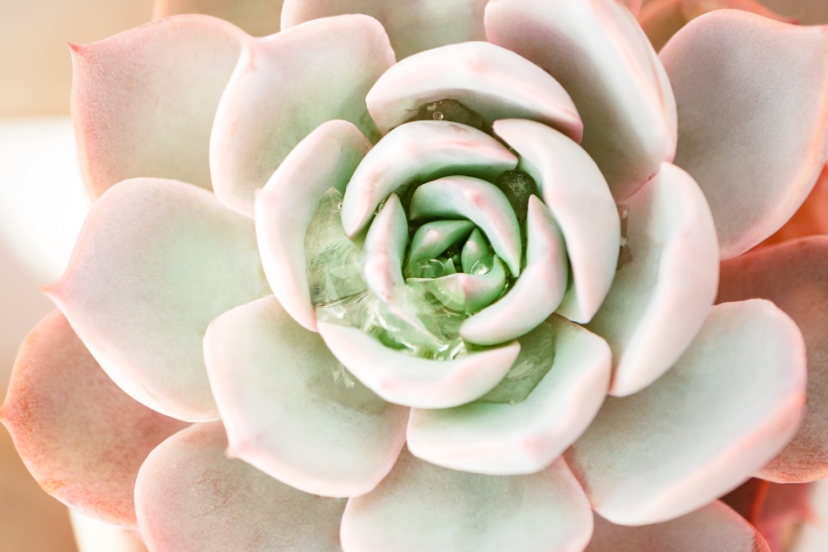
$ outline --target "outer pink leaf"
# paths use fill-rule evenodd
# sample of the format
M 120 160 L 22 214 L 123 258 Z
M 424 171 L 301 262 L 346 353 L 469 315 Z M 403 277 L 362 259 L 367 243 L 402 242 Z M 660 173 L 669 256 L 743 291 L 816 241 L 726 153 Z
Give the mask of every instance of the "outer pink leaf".
M 673 86 L 680 115 L 678 147 L 675 164 L 691 174 L 705 193 L 712 210 L 718 233 L 722 259 L 734 257 L 756 245 L 779 229 L 797 210 L 813 187 L 826 160 L 825 140 L 828 123 L 828 37 L 824 28 L 791 26 L 741 11 L 719 10 L 697 18 L 681 30 L 660 53 Z
M 21 346 L 14 368 L 7 398 L 0 412 L 0 419 L 12 435 L 15 445 L 26 466 L 44 490 L 62 502 L 89 516 L 123 526 L 135 527 L 137 523 L 133 501 L 133 490 L 140 465 L 155 446 L 187 424 L 157 413 L 134 401 L 113 383 L 90 354 L 60 311 L 54 311 L 38 324 Z
M 792 217 L 775 233 L 761 243 L 758 247 L 762 247 L 813 235 L 828 235 L 828 163 L 823 168 L 818 181 L 804 202 Z
M 369 138 L 378 135 L 366 107 L 365 97 L 379 76 L 396 62 L 383 27 L 375 19 L 362 15 L 345 15 L 308 23 L 272 36 L 247 42 L 218 108 L 210 142 L 210 167 L 216 193 L 228 207 L 253 217 L 254 192 L 263 186 L 290 151 L 319 125 L 331 119 L 344 119 L 354 124 Z
M 602 518 L 596 514 L 594 535 L 585 552 L 758 552 L 771 552 L 764 538 L 756 529 L 730 508 L 721 502 L 717 501 L 689 514 L 671 521 L 638 527 L 616 525 Z
M 581 552 L 589 540 L 592 529 L 592 517 L 584 494 L 564 462 L 560 459 L 537 474 L 506 477 L 494 477 L 444 469 L 415 458 L 404 449 L 397 464 L 387 478 L 372 492 L 364 496 L 350 499 L 342 520 L 342 547 L 345 552 L 418 552 L 424 551 L 479 552 Z
M 386 29 L 398 59 L 402 59 L 418 52 L 450 44 L 486 39 L 483 23 L 483 12 L 488 0 L 411 0 L 399 1 L 377 0 L 285 0 L 282 15 L 282 28 L 286 29 L 310 20 L 344 14 L 367 14 L 379 20 Z
M 795 24 L 799 21 L 797 17 L 787 17 L 776 13 L 754 0 L 654 0 L 648 2 L 641 11 L 638 20 L 654 47 L 657 51 L 661 50 L 671 37 L 690 21 L 713 10 L 728 9 L 734 9 L 751 12 L 764 17 Z M 788 6 L 787 13 L 798 12 L 794 7 Z M 789 4 L 791 0 L 780 0 Z
M 156 20 L 180 14 L 191 14 L 195 13 L 209 15 L 223 19 L 236 25 L 253 36 L 263 36 L 275 33 L 280 30 L 281 13 L 283 0 L 155 0 L 152 18 Z
M 664 163 L 658 175 L 628 200 L 620 205 L 624 235 L 618 266 L 609 294 L 588 328 L 606 339 L 613 351 L 614 371 L 610 394 L 623 397 L 637 392 L 653 382 L 676 362 L 701 327 L 715 299 L 718 280 L 719 254 L 714 222 L 703 193 L 688 174 L 672 165 Z
M 813 237 L 785 243 L 722 262 L 718 302 L 737 301 L 752 298 L 764 298 L 772 301 L 798 324 L 804 336 L 808 359 L 808 401 L 805 417 L 797 435 L 778 457 L 760 472 L 760 476 L 771 481 L 786 482 L 812 481 L 828 477 L 828 436 L 824 430 L 828 421 L 828 298 L 828 237 Z
M 667 76 L 648 40 L 630 12 L 614 0 L 496 0 L 487 5 L 485 22 L 488 41 L 512 50 L 543 68 L 565 88 L 576 105 L 584 126 L 582 145 L 599 166 L 617 201 L 629 197 L 657 173 L 662 162 L 673 161 L 676 144 L 676 105 Z
M 136 485 L 135 499 L 140 529 L 148 548 L 154 552 L 341 552 L 338 532 L 345 501 L 306 494 L 277 481 L 240 460 L 230 460 L 225 457 L 227 442 L 223 426 L 219 421 L 196 425 L 170 438 L 153 451 L 141 468 Z
M 615 524 L 639 525 L 669 520 L 688 513 L 734 488 L 774 457 L 795 433 L 803 412 L 805 385 L 805 351 L 803 337 L 793 321 L 769 301 L 753 300 L 715 306 L 696 338 L 674 367 L 643 391 L 622 399 L 609 397 L 591 425 L 565 456 L 585 489 L 595 511 Z
M 208 144 L 213 121 L 222 92 L 227 84 L 247 35 L 232 24 L 204 15 L 185 15 L 145 25 L 92 44 L 78 46 L 72 45 L 74 73 L 72 107 L 82 171 L 89 197 L 94 202 L 108 189 L 122 180 L 137 177 L 171 178 L 194 183 L 206 189 L 211 187 L 208 159 Z
M 45 290 L 66 315 L 75 330 L 110 377 L 133 398 L 162 413 L 188 421 L 200 421 L 218 418 L 203 359 L 202 339 L 209 323 L 222 312 L 270 293 L 261 268 L 252 221 L 225 208 L 213 194 L 181 182 L 156 179 L 135 179 L 123 182 L 106 193 L 93 208 L 83 226 L 65 274 Z
M 391 469 L 404 444 L 409 409 L 387 403 L 356 381 L 349 380 L 318 334 L 307 330 L 295 322 L 272 295 L 229 311 L 212 322 L 205 337 L 205 357 L 212 386 L 229 438 L 229 455 L 240 458 L 283 482 L 303 491 L 324 496 L 358 496 L 372 490 Z

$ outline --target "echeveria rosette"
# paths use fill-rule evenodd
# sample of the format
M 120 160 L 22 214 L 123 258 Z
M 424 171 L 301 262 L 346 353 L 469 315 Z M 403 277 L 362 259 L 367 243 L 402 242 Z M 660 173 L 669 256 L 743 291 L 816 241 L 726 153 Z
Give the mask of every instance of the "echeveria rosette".
M 226 21 L 200 14 L 171 17 L 94 44 L 74 47 L 73 109 L 84 177 L 93 205 L 64 278 L 45 290 L 61 308 L 38 326 L 21 349 L 2 417 L 28 467 L 46 490 L 83 514 L 125 527 L 138 527 L 150 550 L 488 550 L 601 552 L 648 541 L 687 549 L 766 550 L 761 535 L 717 499 L 753 475 L 776 481 L 806 481 L 824 477 L 828 447 L 821 433 L 825 299 L 820 281 L 824 238 L 810 238 L 743 255 L 785 224 L 812 189 L 826 159 L 828 39 L 823 28 L 795 27 L 734 10 L 708 13 L 681 29 L 658 57 L 628 9 L 611 0 L 425 0 L 414 2 L 286 0 L 279 33 L 256 39 Z M 216 2 L 216 16 L 253 26 L 238 5 L 225 14 Z M 803 421 L 807 348 L 809 406 Z

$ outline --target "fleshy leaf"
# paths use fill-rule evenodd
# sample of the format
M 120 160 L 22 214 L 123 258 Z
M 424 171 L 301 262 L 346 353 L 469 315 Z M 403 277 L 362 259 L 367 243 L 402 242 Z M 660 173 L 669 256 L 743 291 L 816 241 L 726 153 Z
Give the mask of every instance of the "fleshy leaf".
M 595 163 L 580 146 L 559 132 L 537 122 L 513 119 L 497 121 L 494 125 L 494 132 L 520 155 L 519 170 L 529 174 L 540 188 L 544 202 L 551 212 L 564 238 L 572 274 L 569 287 L 557 312 L 575 322 L 584 323 L 591 319 L 600 306 L 610 288 L 616 269 L 619 250 L 620 222 L 616 206 L 603 176 Z
M 354 125 L 345 121 L 335 120 L 324 123 L 311 133 L 291 151 L 255 199 L 255 213 L 257 240 L 264 270 L 271 288 L 279 301 L 295 320 L 309 330 L 316 331 L 316 316 L 311 300 L 306 262 L 306 235 L 322 198 L 331 187 L 343 192 L 355 169 L 370 148 L 370 144 Z
M 583 550 L 592 532 L 592 516 L 582 491 L 564 462 L 559 460 L 537 474 L 508 477 L 493 477 L 448 470 L 415 458 L 404 449 L 397 464 L 386 479 L 370 494 L 350 499 L 342 520 L 341 538 L 344 552 L 420 552 L 425 550 L 463 552 L 574 552 Z
M 825 140 L 828 124 L 828 36 L 823 28 L 786 25 L 745 12 L 720 10 L 695 19 L 680 31 L 661 52 L 661 58 L 670 76 L 680 113 L 678 149 L 674 163 L 692 175 L 707 197 L 715 220 L 723 259 L 735 257 L 756 245 L 779 229 L 797 210 L 813 187 L 826 161 Z
M 485 273 L 479 274 L 454 273 L 443 277 L 428 279 L 410 278 L 406 282 L 409 286 L 418 284 L 426 286 L 437 298 L 444 305 L 458 312 L 474 313 L 492 303 L 502 292 L 506 284 L 506 273 L 502 262 L 499 257 L 494 257 L 492 268 Z M 507 341 L 507 338 L 499 342 Z
M 657 173 L 662 162 L 674 160 L 676 142 L 676 106 L 669 80 L 655 52 L 631 13 L 615 0 L 497 0 L 486 7 L 485 23 L 488 40 L 513 51 L 538 65 L 561 83 L 574 101 L 584 125 L 583 147 L 600 167 L 616 200 L 621 201 L 629 197 Z
M 751 12 L 766 18 L 775 19 L 783 22 L 797 24 L 797 17 L 785 17 L 774 12 L 754 0 L 654 0 L 647 3 L 641 11 L 637 20 L 657 51 L 661 50 L 671 37 L 690 21 L 713 10 L 728 9 L 733 9 Z
M 458 174 L 488 179 L 492 179 L 504 171 L 514 169 L 517 164 L 517 158 L 495 139 L 478 130 L 466 125 L 445 121 L 415 121 L 396 128 L 381 140 L 368 154 L 355 173 L 345 192 L 342 214 L 343 226 L 349 237 L 355 237 L 367 227 L 376 209 L 390 193 L 395 192 L 404 198 L 410 198 L 410 193 L 418 183 Z M 406 208 L 409 201 L 403 201 Z
M 828 237 L 813 237 L 782 244 L 722 262 L 718 302 L 735 301 L 753 298 L 768 299 L 793 318 L 803 333 L 808 359 L 807 405 L 804 420 L 796 436 L 780 454 L 759 472 L 759 476 L 772 481 L 785 482 L 812 481 L 828 477 L 828 439 L 825 429 L 828 418 L 828 382 L 828 309 Z
M 363 274 L 364 280 L 373 293 L 386 302 L 391 302 L 394 286 L 403 285 L 402 264 L 408 240 L 408 225 L 404 210 L 396 194 L 392 194 L 386 199 L 382 208 L 371 224 L 363 248 L 365 255 Z
M 355 124 L 369 139 L 377 133 L 365 106 L 365 96 L 378 77 L 396 61 L 383 28 L 375 19 L 361 15 L 349 15 L 316 21 L 267 37 L 247 41 L 219 104 L 210 141 L 210 169 L 216 194 L 228 207 L 252 217 L 255 191 L 264 186 L 274 171 L 296 145 L 321 124 L 331 119 L 343 119 Z
M 201 421 L 219 418 L 203 361 L 202 339 L 209 323 L 221 313 L 270 293 L 259 260 L 252 220 L 227 210 L 211 193 L 177 181 L 157 179 L 133 179 L 121 183 L 102 196 L 85 221 L 67 269 L 61 279 L 43 291 L 56 302 L 86 346 L 110 377 L 133 398 L 157 411 L 187 421 Z
M 595 514 L 594 536 L 584 552 L 658 552 L 662 551 L 679 552 L 710 552 L 714 551 L 741 552 L 771 552 L 764 538 L 756 529 L 730 508 L 721 502 L 716 501 L 689 514 L 670 521 L 639 527 L 631 527 L 614 524 Z
M 516 341 L 498 348 L 477 352 L 452 360 L 432 360 L 410 356 L 386 346 L 378 340 L 358 329 L 319 321 L 318 330 L 336 358 L 367 387 L 384 399 L 392 403 L 421 408 L 446 408 L 456 406 L 475 400 L 489 391 L 502 379 L 519 354 L 520 346 Z
M 227 439 L 221 421 L 196 425 L 170 438 L 153 451 L 141 468 L 136 485 L 135 499 L 140 531 L 149 549 L 155 552 L 225 552 L 232 550 L 251 552 L 342 552 L 339 543 L 339 524 L 346 500 L 320 497 L 301 492 L 272 478 L 240 460 L 226 458 Z
M 94 202 L 108 189 L 123 180 L 138 177 L 170 178 L 190 182 L 207 189 L 211 188 L 208 154 L 210 134 L 219 101 L 238 59 L 241 47 L 250 37 L 230 23 L 204 15 L 183 15 L 139 27 L 92 44 L 72 46 L 74 78 L 71 103 L 82 172 L 89 197 Z
M 285 0 L 282 15 L 282 28 L 286 29 L 304 22 L 320 18 L 352 13 L 363 13 L 378 19 L 386 29 L 397 57 L 401 59 L 421 51 L 456 43 L 485 40 L 486 36 L 483 24 L 483 12 L 488 0 L 412 0 L 390 3 L 386 0 Z
M 381 132 L 385 133 L 395 127 L 408 121 L 422 106 L 448 99 L 459 101 L 463 106 L 480 115 L 489 127 L 497 119 L 516 118 L 536 120 L 557 128 L 577 142 L 581 140 L 583 127 L 574 104 L 567 93 L 557 81 L 539 67 L 511 51 L 486 42 L 466 42 L 426 51 L 405 59 L 391 68 L 378 80 L 366 98 L 369 111 Z
M 155 0 L 152 19 L 156 20 L 176 15 L 196 13 L 218 17 L 234 24 L 253 36 L 266 36 L 279 31 L 283 0 Z
M 491 393 L 478 401 L 452 409 L 430 410 L 413 409 L 408 428 L 408 446 L 413 454 L 429 462 L 452 469 L 492 475 L 514 475 L 538 472 L 553 462 L 586 428 L 597 412 L 606 395 L 610 375 L 611 361 L 609 348 L 601 338 L 559 316 L 554 316 L 520 339 L 522 348 L 513 368 L 532 369 L 548 363 L 547 372 L 523 401 L 516 404 L 485 402 Z M 554 353 L 524 358 L 524 354 L 533 354 L 533 342 L 549 333 L 554 339 Z M 508 373 L 500 385 L 511 379 Z M 530 366 L 522 366 L 522 361 L 529 362 Z
M 463 272 L 468 273 L 473 273 L 477 267 L 482 266 L 477 263 L 485 263 L 491 254 L 488 244 L 479 228 L 474 228 L 463 247 L 461 254 L 461 264 Z
M 499 382 L 497 386 L 476 401 L 480 403 L 508 404 L 513 406 L 523 402 L 528 398 L 553 367 L 556 354 L 556 334 L 552 329 L 555 321 L 559 318 L 554 315 L 549 320 L 545 321 L 532 331 L 517 340 L 521 345 L 521 352 L 503 379 Z
M 415 233 L 411 245 L 408 264 L 414 265 L 420 261 L 436 258 L 452 245 L 468 236 L 476 228 L 473 222 L 465 220 L 439 220 L 422 225 Z
M 805 201 L 791 218 L 776 232 L 764 241 L 758 247 L 776 244 L 799 238 L 817 235 L 828 235 L 828 164 L 823 169 L 817 182 Z
M 122 526 L 137 527 L 132 493 L 139 468 L 149 453 L 166 438 L 185 427 L 186 423 L 162 415 L 136 402 L 115 385 L 97 363 L 59 311 L 54 311 L 36 326 L 21 346 L 14 368 L 7 398 L 0 412 L 0 418 L 11 434 L 17 450 L 30 472 L 45 491 L 69 506 L 91 517 Z
M 564 455 L 586 491 L 594 510 L 614 524 L 639 525 L 670 520 L 700 507 L 739 485 L 776 455 L 794 435 L 802 416 L 805 397 L 805 346 L 797 324 L 767 300 L 753 300 L 714 306 L 702 329 L 675 366 L 644 390 L 625 398 L 608 398 L 587 431 Z
M 527 250 L 527 263 L 520 276 L 504 297 L 466 320 L 460 328 L 461 337 L 470 342 L 485 345 L 490 345 L 510 340 L 525 334 L 549 317 L 559 306 L 566 290 L 568 265 L 563 237 L 548 208 L 535 196 L 530 196 L 527 220 L 528 245 Z
M 309 225 L 304 240 L 307 274 L 311 302 L 314 307 L 321 307 L 366 291 L 367 287 L 362 275 L 363 251 L 346 236 L 342 227 L 341 219 L 342 193 L 332 186 L 323 196 Z
M 325 496 L 357 496 L 372 490 L 391 469 L 404 443 L 408 409 L 386 403 L 358 382 L 336 377 L 341 368 L 320 337 L 296 324 L 273 296 L 236 308 L 222 315 L 212 323 L 205 337 L 205 357 L 212 386 L 228 435 L 230 456 L 240 458 L 279 480 L 305 492 Z
M 508 265 L 514 277 L 519 275 L 522 255 L 521 232 L 517 219 L 509 201 L 501 190 L 489 182 L 476 178 L 464 176 L 451 176 L 432 181 L 418 187 L 412 196 L 409 213 L 412 220 L 418 220 L 442 217 L 462 217 L 471 220 L 486 236 L 497 254 Z
M 317 313 L 319 320 L 356 328 L 379 339 L 382 343 L 405 354 L 428 359 L 451 360 L 468 351 L 457 331 L 463 319 L 463 313 L 446 309 L 430 292 L 429 286 L 432 280 L 428 280 L 424 286 L 410 285 L 394 287 L 391 301 L 384 302 L 366 289 L 318 306 Z M 439 261 L 435 261 L 436 265 L 443 266 Z M 447 262 L 446 269 L 451 267 Z
M 665 163 L 657 176 L 618 208 L 622 211 L 622 226 L 625 230 L 618 269 L 608 296 L 588 328 L 606 339 L 613 351 L 614 374 L 610 394 L 620 397 L 636 393 L 654 381 L 673 365 L 690 343 L 702 325 L 715 299 L 718 279 L 719 252 L 714 222 L 703 193 L 688 174 L 674 166 Z

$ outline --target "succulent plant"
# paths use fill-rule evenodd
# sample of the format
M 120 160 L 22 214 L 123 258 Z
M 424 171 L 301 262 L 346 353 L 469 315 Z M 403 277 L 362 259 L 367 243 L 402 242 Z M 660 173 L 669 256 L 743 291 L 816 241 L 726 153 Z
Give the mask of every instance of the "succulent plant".
M 823 366 L 827 237 L 813 237 L 757 248 L 795 214 L 814 188 L 828 155 L 828 35 L 822 27 L 800 27 L 743 11 L 682 12 L 691 20 L 657 53 L 629 8 L 614 0 L 502 0 L 382 1 L 284 0 L 280 32 L 256 39 L 227 21 L 206 15 L 175 15 L 90 45 L 72 46 L 75 74 L 72 103 L 84 179 L 92 206 L 63 278 L 43 290 L 59 307 L 22 344 L 1 417 L 28 468 L 45 490 L 81 514 L 138 532 L 150 551 L 251 550 L 373 552 L 523 552 L 641 550 L 646 542 L 686 550 L 768 550 L 762 535 L 719 499 L 754 475 L 771 482 L 809 482 L 828 475 Z M 244 11 L 242 3 L 214 8 L 231 20 Z M 789 225 L 794 237 L 814 233 Z

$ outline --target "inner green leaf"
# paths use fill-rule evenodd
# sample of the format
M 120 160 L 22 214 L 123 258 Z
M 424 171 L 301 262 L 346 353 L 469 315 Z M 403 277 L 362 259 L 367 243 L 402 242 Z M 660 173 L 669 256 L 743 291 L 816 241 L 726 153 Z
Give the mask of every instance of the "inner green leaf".
M 312 219 L 305 238 L 306 265 L 312 302 L 314 306 L 324 305 L 361 292 L 367 289 L 361 273 L 362 252 L 345 234 L 342 226 L 340 214 L 343 194 L 332 186 L 324 195 Z
M 525 224 L 528 208 L 529 197 L 534 194 L 539 194 L 540 190 L 537 184 L 532 177 L 525 173 L 517 170 L 503 172 L 496 180 L 495 185 L 506 195 L 515 213 L 522 228 Z
M 468 315 L 498 300 L 514 284 L 515 279 L 498 258 L 486 234 L 469 219 L 435 220 L 408 228 L 413 233 L 404 268 L 407 284 L 394 286 L 390 299 L 377 297 L 366 285 L 363 276 L 364 252 L 345 235 L 341 221 L 342 193 L 332 186 L 322 198 L 305 237 L 306 263 L 312 301 L 320 320 L 354 327 L 374 336 L 389 347 L 420 358 L 447 360 L 474 352 L 475 346 L 464 342 L 459 334 L 459 328 Z M 551 367 L 554 356 L 554 341 L 545 323 L 520 339 L 523 348 L 515 364 L 500 384 L 480 400 L 486 402 L 514 404 L 525 400 Z M 511 170 L 496 181 L 504 195 L 502 209 L 514 208 L 523 226 L 529 196 L 538 190 L 532 178 Z
M 517 404 L 527 399 L 532 392 L 551 369 L 554 363 L 555 353 L 555 337 L 551 326 L 546 320 L 533 330 L 518 339 L 521 345 L 521 350 L 515 362 L 501 382 L 493 389 L 477 401 L 481 402 L 508 404 Z
M 453 245 L 468 236 L 475 228 L 475 224 L 467 220 L 439 220 L 424 224 L 416 231 L 411 241 L 408 263 L 415 264 L 421 261 L 435 258 L 443 253 Z

